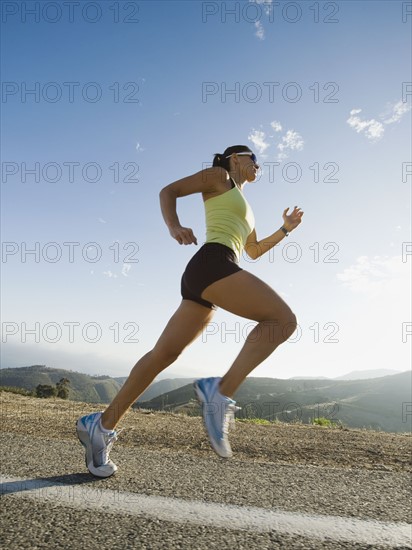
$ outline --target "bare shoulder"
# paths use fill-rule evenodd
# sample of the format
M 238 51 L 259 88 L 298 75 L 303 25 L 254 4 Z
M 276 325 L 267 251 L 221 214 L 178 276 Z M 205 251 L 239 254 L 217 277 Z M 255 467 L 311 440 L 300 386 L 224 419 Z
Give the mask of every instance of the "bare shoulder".
M 231 188 L 230 179 L 228 172 L 222 167 L 217 166 L 204 170 L 204 177 L 209 180 L 211 184 L 207 190 L 203 191 L 203 198 L 206 200 L 211 197 L 216 196 L 223 193 Z
M 220 167 L 212 167 L 200 171 L 196 173 L 176 181 L 163 188 L 161 192 L 173 193 L 177 197 L 182 197 L 196 193 L 202 193 L 205 199 L 219 194 L 230 188 L 229 177 L 227 171 Z

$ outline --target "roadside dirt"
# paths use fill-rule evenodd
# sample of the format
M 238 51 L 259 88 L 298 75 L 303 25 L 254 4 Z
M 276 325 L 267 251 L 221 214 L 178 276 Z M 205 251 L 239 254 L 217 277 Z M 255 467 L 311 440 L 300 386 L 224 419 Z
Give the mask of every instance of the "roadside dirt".
M 267 425 L 259 425 L 237 421 L 235 428 L 230 431 L 230 440 L 233 451 L 237 458 L 254 462 L 282 463 L 323 466 L 351 469 L 367 469 L 397 471 L 412 471 L 412 436 L 408 434 L 399 434 L 352 429 L 335 429 L 309 425 L 274 423 Z M 100 405 L 53 399 L 41 399 L 23 396 L 2 391 L 0 395 L 0 415 L 2 432 L 27 434 L 48 439 L 73 440 L 73 445 L 78 443 L 75 431 L 75 423 L 78 417 L 105 408 Z M 117 428 L 123 428 L 116 445 L 168 451 L 184 451 L 194 455 L 204 456 L 212 452 L 200 417 L 191 417 L 181 414 L 156 412 L 150 413 L 132 409 L 121 422 Z

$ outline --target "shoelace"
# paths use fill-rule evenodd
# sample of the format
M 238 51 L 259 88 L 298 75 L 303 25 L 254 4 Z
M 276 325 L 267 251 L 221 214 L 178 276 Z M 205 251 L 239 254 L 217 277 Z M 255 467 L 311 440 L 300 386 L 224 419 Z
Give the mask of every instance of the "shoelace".
M 239 410 L 241 410 L 241 407 L 236 406 L 235 403 L 229 403 L 227 406 L 224 419 L 223 428 L 223 433 L 228 434 L 229 426 L 234 429 L 235 427 L 235 413 Z
M 104 434 L 104 439 L 106 446 L 103 452 L 103 464 L 106 464 L 109 460 L 109 454 L 113 445 L 117 439 L 119 434 L 123 431 L 124 428 L 122 428 L 117 431 L 114 431 L 108 434 Z

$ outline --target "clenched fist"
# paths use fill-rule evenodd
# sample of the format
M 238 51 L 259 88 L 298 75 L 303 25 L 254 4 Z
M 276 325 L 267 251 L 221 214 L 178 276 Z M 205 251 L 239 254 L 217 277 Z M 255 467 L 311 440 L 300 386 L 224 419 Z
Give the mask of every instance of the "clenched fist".
M 197 240 L 193 233 L 192 229 L 180 226 L 176 226 L 169 229 L 171 236 L 180 244 L 188 245 L 193 243 L 197 246 Z

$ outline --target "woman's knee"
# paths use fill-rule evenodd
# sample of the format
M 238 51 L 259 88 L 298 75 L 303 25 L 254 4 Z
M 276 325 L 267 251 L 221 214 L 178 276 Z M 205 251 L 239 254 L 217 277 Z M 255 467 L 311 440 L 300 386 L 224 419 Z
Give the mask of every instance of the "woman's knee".
M 276 334 L 276 340 L 281 343 L 287 340 L 295 331 L 297 327 L 297 319 L 294 313 L 289 309 L 281 312 L 275 310 L 265 316 L 264 320 L 260 321 L 263 327 L 268 327 L 271 334 Z
M 283 341 L 285 341 L 289 339 L 296 330 L 297 326 L 297 319 L 295 315 L 292 311 L 290 311 L 283 321 L 282 333 Z

